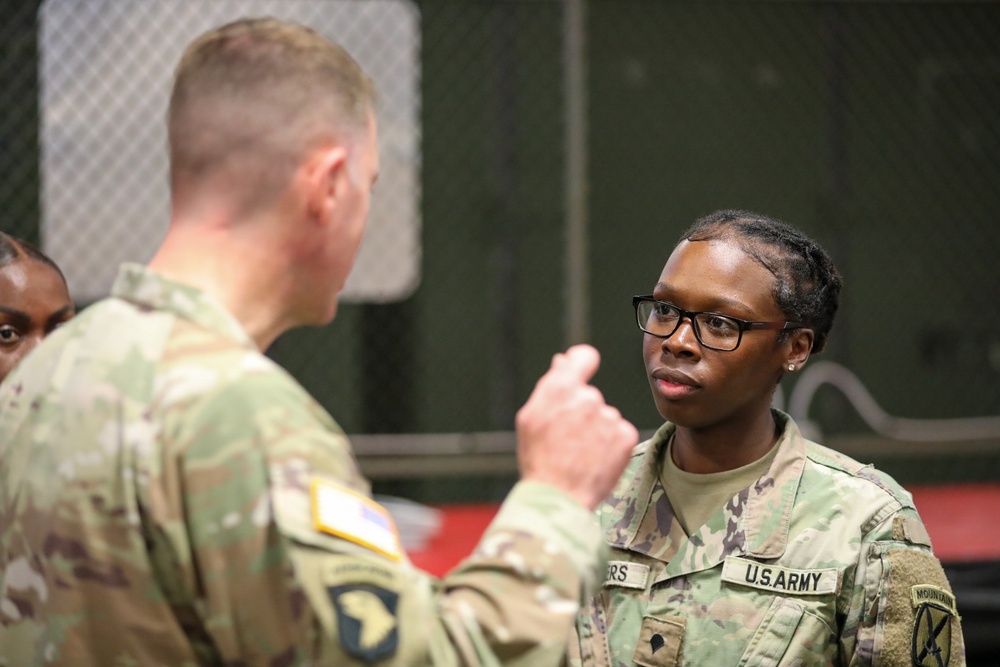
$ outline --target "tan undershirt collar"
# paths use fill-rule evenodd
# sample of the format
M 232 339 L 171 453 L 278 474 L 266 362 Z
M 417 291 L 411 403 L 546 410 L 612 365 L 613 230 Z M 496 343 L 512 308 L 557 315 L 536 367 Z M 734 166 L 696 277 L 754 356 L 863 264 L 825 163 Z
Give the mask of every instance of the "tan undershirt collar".
M 697 531 L 712 515 L 723 507 L 735 494 L 751 485 L 767 471 L 777 452 L 777 443 L 761 458 L 747 465 L 723 472 L 699 474 L 680 470 L 673 461 L 671 452 L 673 441 L 672 436 L 664 454 L 664 463 L 661 470 L 660 479 L 677 519 L 688 536 Z

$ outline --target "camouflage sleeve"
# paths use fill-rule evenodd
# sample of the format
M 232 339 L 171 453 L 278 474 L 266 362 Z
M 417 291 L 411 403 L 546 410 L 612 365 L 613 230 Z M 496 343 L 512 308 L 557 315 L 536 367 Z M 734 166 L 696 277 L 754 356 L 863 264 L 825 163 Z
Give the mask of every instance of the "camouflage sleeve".
M 848 656 L 851 667 L 938 667 L 942 665 L 965 667 L 965 651 L 956 601 L 941 564 L 933 554 L 929 536 L 915 509 L 895 501 L 880 512 L 863 529 L 862 546 L 853 581 L 845 581 L 844 591 L 850 595 L 849 608 L 841 638 L 842 654 Z
M 198 653 L 220 663 L 349 665 L 354 664 L 442 665 L 559 664 L 581 597 L 592 593 L 607 550 L 592 514 L 555 489 L 522 481 L 511 493 L 472 556 L 441 581 L 413 568 L 402 551 L 389 515 L 370 498 L 345 438 L 330 417 L 287 377 L 267 374 L 250 378 L 176 412 L 165 424 L 173 442 L 169 468 L 161 471 L 155 530 L 172 556 L 162 559 L 159 577 L 176 606 L 187 611 L 191 640 L 202 643 Z

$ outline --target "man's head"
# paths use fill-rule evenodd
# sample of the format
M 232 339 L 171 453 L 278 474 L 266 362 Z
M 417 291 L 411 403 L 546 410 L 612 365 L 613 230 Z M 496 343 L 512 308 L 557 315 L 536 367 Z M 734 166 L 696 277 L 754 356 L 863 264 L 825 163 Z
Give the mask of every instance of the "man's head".
M 283 273 L 282 328 L 328 322 L 336 311 L 336 301 L 354 261 L 366 223 L 371 188 L 378 172 L 377 137 L 373 108 L 374 94 L 371 80 L 346 51 L 309 28 L 269 18 L 239 20 L 202 35 L 187 48 L 178 66 L 168 114 L 173 223 L 236 231 L 256 225 L 253 253 L 279 257 L 288 270 Z
M 243 206 L 250 210 L 285 188 L 294 170 L 309 151 L 327 144 L 355 141 L 366 132 L 374 95 L 371 81 L 346 51 L 307 27 L 268 18 L 238 20 L 203 35 L 190 44 L 177 67 L 168 115 L 171 179 L 175 197 L 208 180 L 230 175 L 239 182 L 254 184 L 244 194 Z

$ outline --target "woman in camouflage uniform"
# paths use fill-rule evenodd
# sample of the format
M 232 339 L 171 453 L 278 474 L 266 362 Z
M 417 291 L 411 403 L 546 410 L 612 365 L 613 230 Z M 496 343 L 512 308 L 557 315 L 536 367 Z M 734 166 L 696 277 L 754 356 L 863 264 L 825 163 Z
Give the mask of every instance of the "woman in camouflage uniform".
M 824 347 L 838 306 L 841 278 L 823 248 L 781 221 L 742 211 L 721 211 L 697 221 L 683 236 L 666 263 L 652 294 L 633 298 L 654 402 L 667 423 L 634 451 L 631 462 L 612 496 L 598 510 L 612 554 L 604 586 L 580 614 L 569 663 L 588 666 L 673 665 L 716 667 L 743 665 L 869 665 L 933 667 L 964 665 L 964 648 L 954 597 L 909 494 L 889 476 L 806 439 L 789 416 L 771 408 L 772 395 L 783 374 L 797 372 Z
M 52 260 L 28 243 L 0 232 L 0 382 L 4 379 L 18 362 L 54 329 L 73 316 L 74 309 L 63 274 Z

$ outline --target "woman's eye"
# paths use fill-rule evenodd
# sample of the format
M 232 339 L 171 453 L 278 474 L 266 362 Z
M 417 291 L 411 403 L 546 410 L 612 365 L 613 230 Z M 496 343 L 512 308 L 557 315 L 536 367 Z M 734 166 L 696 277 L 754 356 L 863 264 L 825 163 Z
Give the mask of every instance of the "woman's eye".
M 654 311 L 657 317 L 661 320 L 672 319 L 676 319 L 677 315 L 677 311 L 675 307 L 671 305 L 657 302 L 654 307 Z
M 713 330 L 722 333 L 732 333 L 738 331 L 738 326 L 736 322 L 726 317 L 715 315 L 707 317 L 706 325 Z
M 20 333 L 13 326 L 7 325 L 2 325 L 0 328 L 0 344 L 9 344 L 16 343 L 20 338 Z

